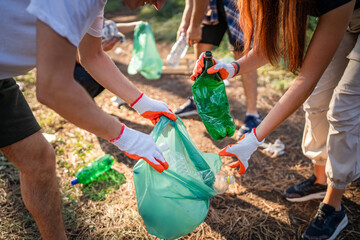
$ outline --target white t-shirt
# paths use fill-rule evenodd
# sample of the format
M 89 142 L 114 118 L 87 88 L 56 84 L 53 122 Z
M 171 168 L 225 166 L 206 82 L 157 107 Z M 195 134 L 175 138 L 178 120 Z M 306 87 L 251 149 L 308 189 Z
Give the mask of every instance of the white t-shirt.
M 103 13 L 106 0 L 0 0 L 0 7 L 2 14 L 0 22 L 0 80 L 23 74 L 35 67 L 36 61 L 36 20 L 37 18 L 47 24 L 60 35 L 68 39 L 76 48 L 85 34 L 88 33 L 95 37 L 101 37 L 103 25 Z

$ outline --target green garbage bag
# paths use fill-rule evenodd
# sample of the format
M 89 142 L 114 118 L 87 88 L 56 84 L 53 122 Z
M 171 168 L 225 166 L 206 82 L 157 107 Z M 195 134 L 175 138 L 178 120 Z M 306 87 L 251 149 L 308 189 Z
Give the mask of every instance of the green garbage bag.
M 132 57 L 128 66 L 128 72 L 131 76 L 139 72 L 144 77 L 151 80 L 154 79 L 158 79 L 161 77 L 163 62 L 161 58 L 157 49 L 154 36 L 150 25 L 146 22 L 136 26 L 134 32 L 134 37 L 133 46 Z
M 216 195 L 216 191 L 212 187 L 216 174 L 219 170 L 222 164 L 219 155 L 215 153 L 204 153 L 199 150 L 191 139 L 183 123 L 179 118 L 174 122 L 165 117 L 161 117 L 151 134 L 157 145 L 161 148 L 164 143 L 168 145 L 168 150 L 163 152 L 165 158 L 169 164 L 169 168 L 163 172 L 159 173 L 143 160 L 138 161 L 133 170 L 133 175 L 137 199 L 138 210 L 142 218 L 149 233 L 163 239 L 176 239 L 191 232 L 203 222 L 208 212 L 210 198 Z M 184 168 L 178 168 L 182 164 L 187 167 L 187 174 L 179 170 Z M 181 162 L 176 161 L 182 158 Z
M 205 71 L 214 65 L 212 59 L 212 52 L 206 51 L 204 59 L 204 68 L 202 72 L 195 80 L 192 87 L 193 94 L 198 113 L 211 137 L 215 140 L 220 140 L 227 136 L 232 136 L 235 131 L 235 124 L 230 111 L 228 99 L 226 93 L 225 86 L 221 78 L 217 73 L 213 74 L 209 74 Z

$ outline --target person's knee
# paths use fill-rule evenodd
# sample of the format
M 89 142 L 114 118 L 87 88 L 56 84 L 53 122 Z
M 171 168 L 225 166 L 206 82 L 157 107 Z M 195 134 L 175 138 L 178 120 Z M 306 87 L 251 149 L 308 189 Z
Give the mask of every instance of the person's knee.
M 46 142 L 46 143 L 42 144 L 31 154 L 29 154 L 28 163 L 23 165 L 20 169 L 21 174 L 37 178 L 41 178 L 45 179 L 49 176 L 55 174 L 56 162 L 55 157 L 55 153 L 53 148 L 50 144 Z

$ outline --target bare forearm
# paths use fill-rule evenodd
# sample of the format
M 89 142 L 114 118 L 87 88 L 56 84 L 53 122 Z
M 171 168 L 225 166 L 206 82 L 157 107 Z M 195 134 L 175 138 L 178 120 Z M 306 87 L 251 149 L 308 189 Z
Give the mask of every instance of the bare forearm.
M 72 79 L 73 80 L 66 81 L 66 84 L 58 84 L 56 87 L 56 92 L 51 90 L 43 95 L 45 99 L 40 102 L 42 102 L 55 111 L 67 120 L 77 126 L 95 134 L 96 135 L 105 139 L 110 140 L 119 136 L 121 131 L 122 125 L 119 121 L 102 111 L 95 103 L 81 85 Z
M 192 0 L 194 1 L 193 6 L 193 8 L 191 16 L 191 21 L 190 26 L 193 25 L 200 25 L 204 17 L 205 12 L 209 4 L 209 0 Z
M 267 58 L 260 52 L 255 49 L 251 49 L 248 54 L 242 57 L 236 61 L 239 64 L 240 68 L 238 75 L 240 75 L 248 73 L 254 71 L 260 67 L 264 65 L 269 62 L 268 61 Z
M 141 92 L 123 75 L 110 58 L 101 48 L 101 38 L 96 38 L 88 34 L 86 34 L 82 40 L 78 48 L 80 57 L 80 62 L 91 75 L 97 81 L 104 87 L 130 104 L 134 102 L 141 94 Z
M 261 124 L 257 127 L 256 131 L 258 140 L 260 141 L 268 135 L 290 116 L 293 113 L 297 110 L 310 95 L 314 88 L 316 84 L 313 84 L 302 77 L 298 77 L 292 85 L 271 110 L 269 113 L 264 119 Z
M 191 18 L 191 15 L 193 7 L 193 0 L 186 0 L 185 3 L 185 7 L 183 12 L 182 19 L 177 32 L 177 38 L 179 37 L 181 33 L 186 33 L 187 30 L 189 26 Z
M 186 24 L 185 25 L 187 28 L 190 23 L 193 7 L 193 0 L 186 0 L 185 3 L 185 7 L 182 18 L 182 22 Z
M 92 76 L 95 79 L 104 87 L 130 104 L 134 102 L 141 94 L 141 92 L 122 74 L 110 58 L 109 56 L 104 53 L 94 57 L 87 61 L 80 61 L 86 69 Z
M 139 24 L 140 24 L 141 21 L 135 21 L 137 22 L 121 23 L 116 23 L 116 24 L 118 31 L 124 34 L 134 31 L 135 27 Z

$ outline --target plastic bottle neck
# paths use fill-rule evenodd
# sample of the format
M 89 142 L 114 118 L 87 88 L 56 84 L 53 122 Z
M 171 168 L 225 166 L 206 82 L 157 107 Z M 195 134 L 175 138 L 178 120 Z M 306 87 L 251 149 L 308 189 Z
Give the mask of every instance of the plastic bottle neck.
M 205 64 L 204 70 L 205 70 L 213 66 L 214 65 L 212 59 L 212 53 L 209 51 L 208 50 L 205 54 L 204 59 L 204 66 Z

